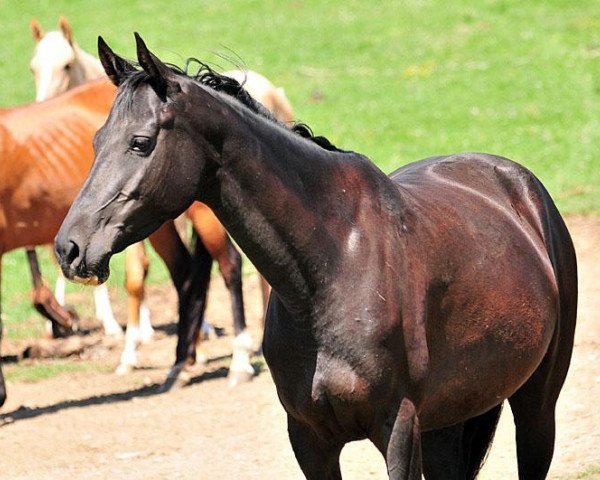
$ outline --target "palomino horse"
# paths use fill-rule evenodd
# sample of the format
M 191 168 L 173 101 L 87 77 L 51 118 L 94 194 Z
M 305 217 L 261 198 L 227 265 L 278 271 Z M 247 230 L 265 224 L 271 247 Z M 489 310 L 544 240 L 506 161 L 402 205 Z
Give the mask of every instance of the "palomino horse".
M 33 59 L 30 63 L 30 67 L 35 79 L 36 89 L 36 101 L 43 101 L 56 96 L 71 88 L 78 86 L 88 81 L 99 79 L 105 76 L 101 63 L 91 55 L 81 49 L 73 39 L 71 27 L 66 18 L 62 16 L 59 19 L 59 31 L 53 31 L 45 34 L 37 20 L 32 20 L 30 24 L 31 33 L 36 43 Z M 27 247 L 27 253 L 33 278 L 34 288 L 33 295 L 35 307 L 43 313 L 58 311 L 55 315 L 50 314 L 46 315 L 51 321 L 62 316 L 60 310 L 44 306 L 54 300 L 51 295 L 39 293 L 45 291 L 39 270 L 36 252 L 33 247 Z M 115 318 L 111 307 L 108 292 L 107 286 L 99 286 L 94 289 L 94 296 L 96 307 L 96 317 L 101 321 L 106 335 L 122 336 L 122 330 Z M 56 282 L 55 295 L 59 305 L 64 307 L 66 303 L 65 292 L 66 288 L 64 277 L 59 274 Z
M 106 75 L 98 59 L 80 49 L 74 41 L 71 27 L 66 18 L 61 16 L 59 20 L 60 31 L 44 34 L 37 20 L 31 21 L 31 33 L 37 43 L 31 65 L 36 81 L 38 101 L 59 94 L 72 87 Z M 245 333 L 245 324 L 241 294 L 241 258 L 226 234 L 222 226 L 206 206 L 196 202 L 187 212 L 198 232 L 202 232 L 202 242 L 217 261 L 226 283 L 232 294 L 235 334 L 240 337 L 233 341 L 239 351 L 235 356 L 233 367 L 250 374 L 251 370 L 247 355 L 251 348 L 252 341 Z M 125 373 L 137 364 L 137 347 L 140 342 L 148 339 L 152 333 L 148 310 L 142 301 L 144 294 L 144 281 L 148 266 L 148 260 L 143 243 L 139 242 L 126 249 L 126 285 L 128 292 L 128 320 L 125 346 L 117 372 Z M 292 109 L 282 89 L 276 87 L 258 72 L 234 70 L 226 73 L 243 83 L 252 96 L 264 105 L 282 122 L 291 123 L 293 119 Z M 263 303 L 265 310 L 268 297 L 268 285 L 261 276 Z M 114 320 L 108 302 L 108 311 Z M 95 292 L 106 287 L 98 286 Z M 64 287 L 60 298 L 64 299 Z M 232 378 L 233 383 L 241 378 Z
M 520 479 L 543 479 L 552 460 L 555 428 L 554 407 L 570 363 L 576 315 L 577 279 L 575 253 L 568 231 L 546 190 L 528 170 L 506 159 L 486 154 L 463 154 L 426 159 L 409 165 L 387 176 L 363 155 L 339 150 L 323 137 L 312 137 L 307 127 L 283 128 L 233 80 L 207 70 L 193 78 L 161 63 L 136 34 L 138 60 L 143 70 L 137 71 L 99 40 L 100 59 L 119 90 L 109 118 L 95 137 L 96 162 L 57 235 L 56 250 L 66 277 L 99 284 L 109 276 L 109 257 L 183 212 L 194 200 L 208 204 L 273 287 L 267 315 L 263 347 L 280 399 L 288 415 L 289 436 L 299 464 L 308 479 L 340 479 L 339 455 L 344 443 L 368 437 L 385 456 L 390 479 L 420 479 L 422 469 L 427 478 L 475 478 L 491 440 L 503 400 L 508 399 L 515 418 Z

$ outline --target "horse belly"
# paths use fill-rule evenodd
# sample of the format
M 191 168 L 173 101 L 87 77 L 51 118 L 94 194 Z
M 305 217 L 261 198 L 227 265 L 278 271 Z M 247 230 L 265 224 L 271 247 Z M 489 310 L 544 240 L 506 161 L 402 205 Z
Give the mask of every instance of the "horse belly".
M 486 412 L 512 395 L 533 374 L 545 355 L 556 325 L 557 311 L 555 299 L 551 296 L 542 298 L 532 299 L 532 303 L 516 305 L 520 302 L 510 302 L 494 316 L 484 311 L 481 317 L 463 318 L 461 322 L 447 322 L 447 327 L 453 323 L 477 325 L 479 328 L 447 330 L 445 340 L 430 346 L 430 371 L 420 417 L 424 430 L 451 425 Z

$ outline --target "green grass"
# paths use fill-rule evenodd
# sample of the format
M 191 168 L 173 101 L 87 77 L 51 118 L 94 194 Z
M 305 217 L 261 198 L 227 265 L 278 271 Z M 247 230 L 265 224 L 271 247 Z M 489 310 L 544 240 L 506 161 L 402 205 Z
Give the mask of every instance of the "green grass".
M 600 212 L 600 7 L 597 0 L 550 0 L 545 2 L 514 0 L 453 1 L 431 0 L 384 0 L 375 4 L 356 0 L 231 1 L 225 2 L 186 0 L 175 2 L 111 0 L 96 3 L 77 0 L 0 0 L 3 21 L 0 36 L 1 107 L 15 105 L 34 100 L 34 85 L 28 66 L 33 46 L 27 23 L 36 16 L 47 30 L 55 29 L 59 13 L 68 15 L 81 47 L 94 53 L 97 34 L 101 33 L 117 52 L 134 57 L 133 31 L 139 31 L 153 50 L 165 60 L 180 64 L 191 55 L 228 68 L 230 64 L 214 52 L 242 59 L 248 67 L 261 72 L 285 88 L 299 118 L 343 148 L 356 150 L 368 155 L 386 172 L 420 157 L 463 151 L 484 151 L 506 156 L 525 164 L 541 178 L 564 213 Z M 4 258 L 4 310 L 10 319 L 21 319 L 33 313 L 25 306 L 29 277 L 20 251 Z M 123 284 L 118 271 L 114 283 Z M 158 281 L 167 278 L 163 271 Z M 44 263 L 45 273 L 52 269 Z
M 32 361 L 27 361 L 12 365 L 5 365 L 3 368 L 5 375 L 5 379 L 9 382 L 17 382 L 34 383 L 62 374 L 80 372 L 109 373 L 115 368 L 101 363 L 97 361 L 82 361 L 74 362 L 66 360 L 49 360 L 47 359 L 42 362 Z

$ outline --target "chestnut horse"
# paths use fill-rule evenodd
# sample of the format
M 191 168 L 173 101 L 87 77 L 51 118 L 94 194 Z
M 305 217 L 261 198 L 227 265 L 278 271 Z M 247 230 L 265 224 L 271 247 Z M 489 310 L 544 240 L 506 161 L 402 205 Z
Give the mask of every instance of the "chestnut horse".
M 32 20 L 30 27 L 36 46 L 31 64 L 31 68 L 36 80 L 37 100 L 43 100 L 52 97 L 80 84 L 105 75 L 99 60 L 79 48 L 73 38 L 72 29 L 67 19 L 61 15 L 59 19 L 59 31 L 44 33 L 37 20 Z M 234 367 L 241 370 L 239 377 L 252 372 L 247 356 L 251 352 L 252 342 L 245 332 L 241 292 L 237 279 L 241 274 L 241 257 L 231 243 L 222 226 L 206 206 L 196 203 L 189 208 L 187 214 L 202 235 L 203 242 L 218 263 L 226 283 L 232 294 L 235 320 L 234 324 L 236 335 L 241 335 L 234 342 L 239 352 L 234 355 Z M 128 314 L 126 342 L 117 373 L 125 373 L 137 364 L 137 347 L 140 341 L 145 341 L 151 336 L 152 330 L 149 318 L 149 313 L 142 300 L 144 296 L 144 280 L 148 267 L 148 260 L 143 243 L 139 242 L 126 249 L 125 267 L 128 296 Z M 282 89 L 276 87 L 258 72 L 234 70 L 226 73 L 244 84 L 253 97 L 263 104 L 281 121 L 291 123 L 293 119 L 292 109 Z M 268 285 L 261 276 L 263 303 L 265 310 L 268 297 Z M 108 303 L 108 308 L 98 310 L 110 313 L 109 321 L 113 314 Z M 232 377 L 233 384 L 242 378 Z M 105 316 L 97 315 L 104 320 Z
M 385 457 L 391 479 L 447 478 L 474 478 L 490 444 L 503 400 L 508 399 L 515 418 L 519 475 L 521 479 L 544 479 L 552 460 L 555 429 L 554 408 L 570 363 L 576 315 L 577 281 L 575 252 L 566 226 L 544 187 L 532 173 L 512 161 L 494 155 L 471 153 L 432 158 L 412 163 L 387 176 L 363 155 L 338 149 L 323 137 L 314 137 L 305 126 L 284 129 L 233 80 L 206 69 L 193 78 L 159 61 L 136 33 L 139 71 L 115 54 L 99 39 L 100 58 L 119 91 L 108 120 L 95 137 L 96 162 L 58 233 L 55 247 L 66 277 L 100 284 L 109 276 L 109 257 L 183 212 L 194 200 L 207 203 L 273 287 L 267 314 L 263 349 L 281 401 L 287 413 L 290 442 L 303 472 L 308 479 L 340 479 L 339 454 L 345 443 L 368 437 Z

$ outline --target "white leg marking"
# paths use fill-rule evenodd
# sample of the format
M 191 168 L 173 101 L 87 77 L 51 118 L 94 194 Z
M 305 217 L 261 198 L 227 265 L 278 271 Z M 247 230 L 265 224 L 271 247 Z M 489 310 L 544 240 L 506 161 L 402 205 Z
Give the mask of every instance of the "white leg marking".
M 252 338 L 248 332 L 245 330 L 233 339 L 233 353 L 230 368 L 230 372 L 252 374 L 253 376 L 255 372 L 250 362 L 250 357 L 253 352 Z
M 66 282 L 62 272 L 59 271 L 56 281 L 55 288 L 55 297 L 60 306 L 65 306 L 65 300 Z
M 127 328 L 125 338 L 125 346 L 120 359 L 120 363 L 115 372 L 120 375 L 123 375 L 130 372 L 137 364 L 137 347 L 140 342 L 140 332 L 138 327 L 128 325 Z
M 123 331 L 121 327 L 117 322 L 114 316 L 110 302 L 107 286 L 102 285 L 94 288 L 94 294 L 96 309 L 96 316 L 102 323 L 106 335 L 110 336 L 114 336 L 119 338 L 123 336 Z
M 154 335 L 154 330 L 151 324 L 151 316 L 150 311 L 145 302 L 142 302 L 140 306 L 139 336 L 140 342 L 146 344 L 151 340 Z

